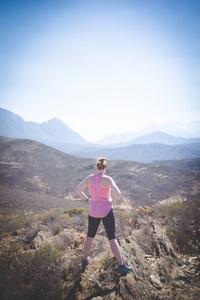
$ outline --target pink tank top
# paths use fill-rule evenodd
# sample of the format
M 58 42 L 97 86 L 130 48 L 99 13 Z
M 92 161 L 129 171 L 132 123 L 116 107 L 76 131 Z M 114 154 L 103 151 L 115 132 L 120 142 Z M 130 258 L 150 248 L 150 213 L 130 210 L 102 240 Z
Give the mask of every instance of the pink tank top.
M 91 197 L 89 208 L 89 214 L 91 217 L 102 218 L 106 216 L 110 211 L 113 207 L 108 201 L 109 198 L 110 200 L 110 188 L 103 188 L 99 186 L 99 181 L 103 174 L 99 176 L 96 175 L 98 174 L 94 174 L 94 183 L 93 185 L 89 187 L 89 191 L 92 198 Z

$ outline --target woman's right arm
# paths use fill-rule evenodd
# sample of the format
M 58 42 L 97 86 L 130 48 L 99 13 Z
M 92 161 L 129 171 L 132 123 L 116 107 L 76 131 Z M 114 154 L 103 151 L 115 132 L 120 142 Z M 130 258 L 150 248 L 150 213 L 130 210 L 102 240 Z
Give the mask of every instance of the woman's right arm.
M 84 194 L 83 190 L 89 186 L 89 182 L 88 178 L 90 177 L 88 177 L 85 179 L 77 186 L 76 191 L 77 194 L 86 201 L 89 201 L 89 198 Z

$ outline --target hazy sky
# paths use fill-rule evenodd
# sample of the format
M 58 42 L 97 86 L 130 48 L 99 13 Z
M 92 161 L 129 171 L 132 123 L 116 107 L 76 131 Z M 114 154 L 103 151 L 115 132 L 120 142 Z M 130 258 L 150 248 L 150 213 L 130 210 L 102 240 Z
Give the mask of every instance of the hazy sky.
M 0 0 L 0 107 L 7 109 L 19 115 L 25 120 L 41 123 L 55 117 L 61 120 L 89 141 L 96 140 L 110 134 L 129 131 L 138 131 L 150 124 L 176 121 L 184 123 L 200 119 L 200 0 L 188 0 L 74 0 Z

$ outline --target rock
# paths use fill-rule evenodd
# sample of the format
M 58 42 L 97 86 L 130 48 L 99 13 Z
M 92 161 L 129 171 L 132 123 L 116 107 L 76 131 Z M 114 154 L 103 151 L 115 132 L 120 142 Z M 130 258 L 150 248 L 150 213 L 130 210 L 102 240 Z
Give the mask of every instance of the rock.
M 189 264 L 190 263 L 193 263 L 198 260 L 198 259 L 197 255 L 196 257 L 192 257 L 188 259 Z
M 64 238 L 67 244 L 71 244 L 74 243 L 74 242 L 78 236 L 79 235 L 78 232 L 74 232 L 74 231 L 68 229 L 64 229 L 62 233 L 59 235 L 62 236 Z
M 174 287 L 177 288 L 182 288 L 184 286 L 184 282 L 180 280 L 179 281 L 175 281 L 174 283 Z
M 99 230 L 93 242 L 90 254 L 90 261 L 84 273 L 81 273 L 81 265 L 83 250 L 83 246 L 86 235 L 72 229 L 72 227 L 66 228 L 54 236 L 49 227 L 41 227 L 32 242 L 33 247 L 32 252 L 47 243 L 53 246 L 64 246 L 59 267 L 61 274 L 62 300 L 84 300 L 88 299 L 99 300 L 103 299 L 106 300 L 147 300 L 151 299 L 164 300 L 182 300 L 199 299 L 200 292 L 199 275 L 199 256 L 189 257 L 181 254 L 177 255 L 163 228 L 154 222 L 147 222 L 142 224 L 142 230 L 133 228 L 130 233 L 119 237 L 118 240 L 122 256 L 125 262 L 133 267 L 133 272 L 127 274 L 123 277 L 117 273 L 117 264 L 110 249 L 110 245 L 108 240 L 103 232 Z M 19 236 L 9 236 L 0 240 L 0 253 L 3 246 L 9 248 L 6 242 L 12 245 L 26 232 L 21 231 Z M 151 242 L 151 236 L 153 242 L 144 247 L 143 245 L 148 237 Z M 154 254 L 153 247 L 156 247 L 157 253 Z M 57 268 L 55 272 L 59 272 Z
M 169 239 L 165 233 L 165 232 L 154 220 L 152 223 L 154 238 L 155 236 L 156 250 L 156 255 L 158 256 L 169 255 L 173 257 L 173 258 L 177 258 L 177 255 L 172 245 L 172 244 Z
M 36 249 L 44 245 L 45 244 L 49 243 L 52 239 L 52 237 L 51 232 L 45 231 L 39 231 L 37 235 L 33 240 L 31 246 L 32 249 Z
M 155 275 L 150 275 L 150 280 L 153 286 L 154 286 L 158 289 L 160 289 L 158 290 L 162 289 L 162 285 L 159 279 L 154 276 Z

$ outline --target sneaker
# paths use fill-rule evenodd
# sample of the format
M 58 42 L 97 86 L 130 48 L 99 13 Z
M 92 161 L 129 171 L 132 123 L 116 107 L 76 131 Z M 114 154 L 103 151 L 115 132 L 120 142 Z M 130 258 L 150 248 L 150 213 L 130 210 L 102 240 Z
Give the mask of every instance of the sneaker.
M 82 274 L 85 270 L 87 265 L 88 265 L 89 261 L 88 257 L 86 260 L 82 260 Z
M 126 264 L 122 264 L 124 265 L 118 266 L 118 273 L 120 274 L 124 274 L 128 272 L 131 272 L 132 271 L 132 267 L 126 265 Z

